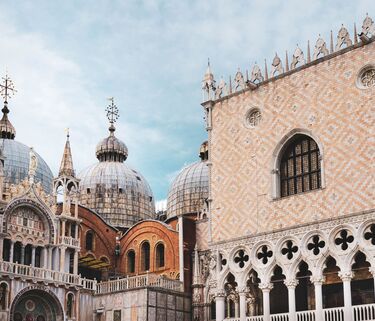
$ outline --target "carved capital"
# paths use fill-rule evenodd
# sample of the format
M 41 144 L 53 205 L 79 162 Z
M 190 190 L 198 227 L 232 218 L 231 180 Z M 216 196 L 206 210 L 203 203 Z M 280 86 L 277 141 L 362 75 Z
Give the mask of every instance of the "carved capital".
M 341 270 L 338 274 L 338 275 L 341 279 L 343 281 L 352 281 L 350 280 L 354 277 L 354 273 L 351 271 L 342 271 L 341 273 Z
M 315 275 L 317 276 L 312 276 L 310 277 L 310 281 L 315 285 L 322 285 L 325 281 L 326 278 L 322 275 Z
M 284 284 L 289 288 L 287 289 L 291 288 L 289 289 L 295 289 L 299 282 L 297 279 L 286 279 L 285 281 L 284 279 Z
M 225 291 L 223 290 L 218 290 L 215 294 L 215 298 L 225 298 Z
M 273 284 L 271 283 L 261 283 L 260 282 L 259 287 L 263 292 L 270 292 L 272 290 L 273 286 Z

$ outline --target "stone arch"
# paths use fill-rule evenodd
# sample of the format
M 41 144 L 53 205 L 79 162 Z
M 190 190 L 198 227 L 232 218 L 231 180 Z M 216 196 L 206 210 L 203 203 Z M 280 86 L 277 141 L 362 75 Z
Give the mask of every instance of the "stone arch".
M 280 170 L 279 166 L 282 154 L 285 149 L 290 141 L 294 136 L 299 135 L 304 135 L 309 137 L 313 139 L 316 143 L 319 149 L 320 156 L 321 176 L 321 188 L 325 188 L 324 151 L 323 145 L 320 139 L 310 130 L 302 128 L 295 128 L 285 135 L 282 138 L 277 144 L 272 154 L 271 163 L 271 198 L 276 199 L 280 198 Z
M 54 223 L 53 218 L 54 214 L 46 207 L 39 203 L 31 199 L 27 198 L 19 198 L 9 203 L 4 212 L 3 223 L 2 229 L 4 233 L 8 233 L 8 226 L 7 222 L 9 218 L 14 212 L 16 210 L 23 207 L 31 209 L 34 212 L 41 217 L 47 229 L 48 235 L 48 242 L 53 244 L 56 233 L 56 227 Z
M 53 321 L 64 321 L 64 310 L 62 304 L 54 293 L 46 287 L 38 286 L 29 286 L 20 291 L 15 297 L 11 305 L 10 314 L 10 321 L 14 321 L 14 317 L 16 313 L 23 315 L 29 313 L 35 314 L 35 320 L 38 315 L 42 315 L 46 320 Z M 26 307 L 26 303 L 30 305 L 30 307 Z M 31 303 L 26 302 L 31 300 Z

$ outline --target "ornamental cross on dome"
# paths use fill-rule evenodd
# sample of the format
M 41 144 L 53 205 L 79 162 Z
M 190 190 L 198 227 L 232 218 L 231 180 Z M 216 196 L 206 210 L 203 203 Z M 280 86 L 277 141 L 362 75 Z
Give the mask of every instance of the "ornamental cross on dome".
M 10 98 L 17 92 L 14 86 L 13 82 L 7 74 L 6 75 L 5 77 L 2 77 L 2 83 L 0 83 L 0 93 L 3 98 L 4 98 L 4 102 L 8 102 L 6 101 Z
M 108 99 L 112 102 L 107 106 L 106 110 L 107 116 L 107 117 L 110 123 L 113 124 L 116 122 L 119 117 L 119 110 L 115 104 L 114 103 L 114 98 L 112 97 Z

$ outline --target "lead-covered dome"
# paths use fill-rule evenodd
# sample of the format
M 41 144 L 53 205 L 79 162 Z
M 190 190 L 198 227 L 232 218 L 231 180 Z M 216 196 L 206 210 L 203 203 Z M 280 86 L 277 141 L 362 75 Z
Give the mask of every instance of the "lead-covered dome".
M 15 129 L 8 118 L 9 110 L 7 106 L 7 102 L 5 101 L 3 110 L 2 108 L 3 115 L 0 121 L 0 143 L 1 152 L 4 164 L 4 169 L 5 192 L 9 188 L 11 184 L 18 184 L 23 180 L 28 177 L 30 153 L 30 148 L 22 143 L 14 140 L 16 133 Z M 35 177 L 35 182 L 40 182 L 45 192 L 49 194 L 52 192 L 52 184 L 53 176 L 52 172 L 46 163 L 39 154 L 35 153 L 37 157 L 37 165 Z
M 115 129 L 113 115 L 110 113 L 109 119 L 111 124 L 109 128 L 110 133 L 108 137 L 99 142 L 96 148 L 96 153 L 99 163 L 92 165 L 85 169 L 78 175 L 80 179 L 80 200 L 81 204 L 94 210 L 110 225 L 121 228 L 128 228 L 141 220 L 155 218 L 155 211 L 154 198 L 150 186 L 144 177 L 136 170 L 130 167 L 124 163 L 128 155 L 128 150 L 125 144 L 114 135 Z M 112 103 L 111 108 L 115 109 L 117 107 Z
M 207 163 L 208 155 L 207 142 L 205 142 L 201 145 L 200 154 L 201 161 L 189 165 L 182 169 L 172 183 L 168 193 L 167 208 L 167 218 L 171 218 L 178 215 L 191 214 L 200 212 L 204 206 L 204 202 L 208 199 L 209 180 Z

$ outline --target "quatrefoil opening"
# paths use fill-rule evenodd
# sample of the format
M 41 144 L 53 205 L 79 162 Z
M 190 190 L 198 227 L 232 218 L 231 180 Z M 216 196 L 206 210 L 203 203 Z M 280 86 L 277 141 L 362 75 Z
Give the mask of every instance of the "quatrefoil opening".
M 249 257 L 244 250 L 240 249 L 242 250 L 237 251 L 237 252 L 234 258 L 234 262 L 241 268 L 243 268 L 248 260 L 249 262 Z

